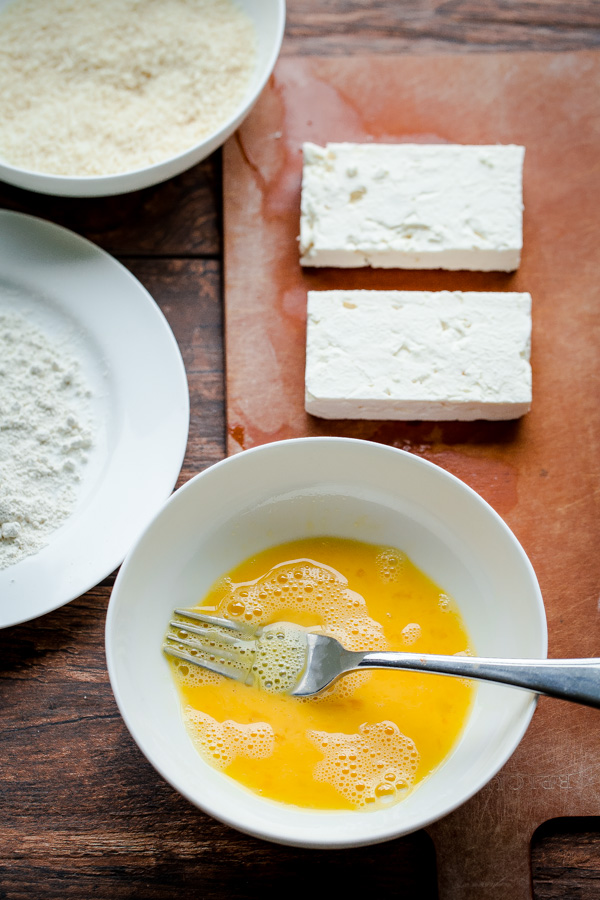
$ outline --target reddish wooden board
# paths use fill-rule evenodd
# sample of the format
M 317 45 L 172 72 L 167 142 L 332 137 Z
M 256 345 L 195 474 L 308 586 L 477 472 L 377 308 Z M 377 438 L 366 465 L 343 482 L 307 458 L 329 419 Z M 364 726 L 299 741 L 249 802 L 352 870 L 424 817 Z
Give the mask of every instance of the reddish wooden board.
M 597 350 L 600 296 L 600 53 L 585 52 L 557 54 L 498 54 L 428 57 L 282 58 L 256 108 L 224 150 L 225 303 L 229 453 L 266 442 L 301 435 L 330 434 L 361 437 L 401 447 L 443 466 L 467 482 L 495 507 L 519 538 L 536 569 L 547 607 L 551 656 L 600 656 L 600 567 L 599 538 L 600 356 Z M 521 421 L 509 423 L 379 423 L 318 420 L 304 414 L 303 397 L 306 290 L 330 288 L 515 290 L 531 292 L 533 299 L 533 410 Z M 518 274 L 352 270 L 301 270 L 298 261 L 301 143 L 305 141 L 390 141 L 523 144 L 526 148 L 524 180 L 524 248 Z M 499 775 L 470 802 L 428 830 L 436 844 L 440 898 L 521 899 L 531 897 L 529 847 L 535 827 L 553 816 L 600 815 L 600 713 L 543 698 L 523 742 Z

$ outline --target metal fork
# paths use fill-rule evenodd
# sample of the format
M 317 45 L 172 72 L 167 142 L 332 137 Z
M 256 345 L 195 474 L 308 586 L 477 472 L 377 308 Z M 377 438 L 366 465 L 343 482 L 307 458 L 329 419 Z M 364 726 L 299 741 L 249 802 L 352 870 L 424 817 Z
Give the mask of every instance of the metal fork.
M 232 621 L 183 609 L 175 609 L 174 614 L 179 618 L 170 620 L 169 626 L 172 630 L 167 633 L 163 647 L 165 653 L 180 660 L 194 664 L 212 672 L 249 684 L 253 682 L 252 673 L 256 650 L 256 638 L 260 629 L 245 628 Z
M 410 670 L 494 682 L 593 707 L 600 708 L 600 658 L 582 659 L 516 659 L 484 658 L 384 651 L 363 652 L 350 651 L 332 637 L 297 627 L 303 634 L 306 642 L 304 664 L 295 683 L 286 692 L 297 697 L 308 697 L 319 693 L 350 672 L 366 669 L 387 669 Z M 181 618 L 171 621 L 171 626 L 179 630 L 179 634 L 169 633 L 162 648 L 167 654 L 248 684 L 254 683 L 253 668 L 258 641 L 267 630 L 275 634 L 281 623 L 251 630 L 234 622 L 178 608 L 174 613 Z M 202 624 L 198 627 L 184 624 L 189 619 Z M 209 642 L 199 640 L 209 635 Z M 189 636 L 182 639 L 182 630 Z

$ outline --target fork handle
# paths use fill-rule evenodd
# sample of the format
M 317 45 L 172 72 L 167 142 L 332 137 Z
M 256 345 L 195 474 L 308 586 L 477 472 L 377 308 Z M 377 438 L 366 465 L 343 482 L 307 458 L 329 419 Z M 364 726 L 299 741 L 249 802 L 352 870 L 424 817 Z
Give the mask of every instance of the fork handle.
M 354 668 L 412 670 L 494 682 L 509 685 L 553 697 L 572 701 L 600 709 L 600 659 L 507 659 L 415 654 L 396 652 L 366 652 L 355 654 Z

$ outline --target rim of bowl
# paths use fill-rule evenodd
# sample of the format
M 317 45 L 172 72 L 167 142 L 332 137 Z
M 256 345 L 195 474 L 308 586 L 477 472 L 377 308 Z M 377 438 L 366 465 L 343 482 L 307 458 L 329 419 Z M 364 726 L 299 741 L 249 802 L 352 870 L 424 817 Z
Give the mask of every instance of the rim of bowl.
M 107 612 L 105 632 L 105 649 L 109 678 L 116 702 L 126 726 L 134 741 L 150 764 L 166 782 L 193 805 L 224 824 L 250 836 L 283 845 L 315 849 L 344 849 L 381 843 L 398 838 L 431 825 L 453 812 L 474 796 L 495 776 L 511 757 L 525 735 L 537 706 L 538 695 L 532 693 L 529 702 L 518 715 L 517 724 L 501 758 L 475 781 L 463 795 L 442 807 L 441 811 L 422 818 L 408 828 L 397 827 L 370 831 L 366 827 L 364 837 L 344 839 L 333 834 L 326 841 L 304 834 L 302 838 L 274 832 L 272 826 L 254 827 L 243 824 L 235 815 L 228 815 L 218 808 L 198 797 L 156 760 L 138 736 L 132 724 L 120 691 L 112 646 L 112 626 L 119 598 L 120 585 L 136 554 L 167 508 L 179 502 L 183 494 L 195 489 L 197 484 L 216 470 L 238 464 L 241 459 L 254 454 L 277 453 L 277 447 L 310 443 L 326 445 L 340 444 L 365 445 L 377 452 L 396 454 L 411 460 L 411 464 L 433 470 L 470 496 L 471 500 L 482 506 L 508 538 L 528 572 L 532 581 L 539 620 L 543 658 L 547 656 L 548 638 L 547 623 L 543 599 L 535 571 L 525 551 L 512 531 L 503 519 L 483 497 L 459 478 L 436 464 L 399 448 L 360 439 L 331 436 L 293 438 L 260 445 L 225 458 L 199 472 L 172 494 L 150 522 L 129 551 L 121 567 L 112 590 Z M 300 808 L 299 813 L 311 812 Z M 248 792 L 242 785 L 238 785 L 241 790 Z M 209 764 L 201 760 L 204 765 L 210 768 Z
M 273 0 L 277 5 L 277 24 L 274 42 L 255 90 L 247 100 L 241 103 L 221 127 L 193 145 L 174 155 L 147 166 L 103 175 L 62 175 L 42 172 L 15 166 L 0 158 L 0 180 L 25 190 L 49 195 L 86 198 L 110 196 L 132 192 L 156 185 L 186 171 L 219 148 L 241 123 L 258 100 L 274 68 L 280 53 L 285 28 L 286 12 L 286 0 Z M 208 152 L 196 158 L 197 153 L 202 154 L 202 148 L 210 145 Z M 138 181 L 134 187 L 127 186 L 126 181 Z M 22 181 L 32 181 L 26 185 Z

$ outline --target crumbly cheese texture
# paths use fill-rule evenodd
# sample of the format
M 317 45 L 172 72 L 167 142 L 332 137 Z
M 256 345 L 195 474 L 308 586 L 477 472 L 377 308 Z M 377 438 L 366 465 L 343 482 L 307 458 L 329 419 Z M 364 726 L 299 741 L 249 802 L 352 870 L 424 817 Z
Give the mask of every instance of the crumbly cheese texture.
M 514 145 L 489 146 L 328 143 L 324 148 L 311 143 L 304 143 L 300 233 L 300 261 L 303 266 L 360 267 L 497 271 L 513 271 L 519 267 L 522 244 L 522 177 L 525 148 Z
M 329 419 L 447 420 L 510 419 L 522 416 L 531 408 L 532 382 L 530 362 L 531 298 L 528 293 L 373 291 L 309 291 L 308 304 L 305 397 L 305 410 L 316 416 Z
M 235 0 L 13 0 L 0 14 L 0 156 L 4 162 L 29 170 L 69 176 L 97 176 L 133 170 L 160 162 L 185 151 L 222 126 L 245 98 L 256 61 L 257 39 L 253 22 Z

